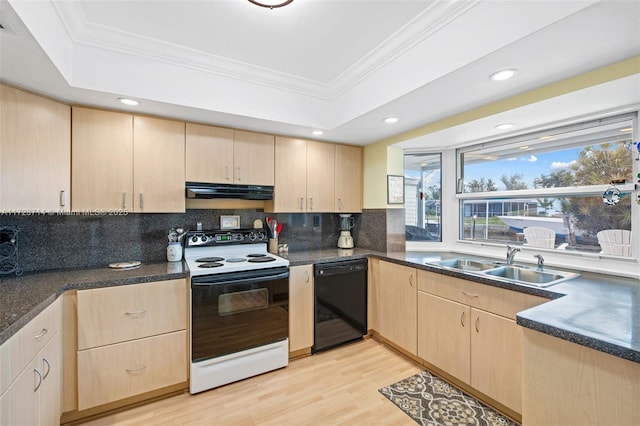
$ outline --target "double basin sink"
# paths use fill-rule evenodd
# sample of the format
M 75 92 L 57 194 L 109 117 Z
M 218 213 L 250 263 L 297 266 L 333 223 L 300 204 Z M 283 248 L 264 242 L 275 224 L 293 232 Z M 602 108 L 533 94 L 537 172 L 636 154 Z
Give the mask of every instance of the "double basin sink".
M 528 285 L 538 287 L 548 287 L 579 276 L 579 274 L 570 272 L 547 270 L 540 270 L 533 267 L 518 265 L 505 264 L 500 262 L 493 262 L 489 260 L 477 260 L 465 258 L 456 258 L 432 262 L 431 264 L 442 267 L 446 269 L 456 270 L 512 283 Z

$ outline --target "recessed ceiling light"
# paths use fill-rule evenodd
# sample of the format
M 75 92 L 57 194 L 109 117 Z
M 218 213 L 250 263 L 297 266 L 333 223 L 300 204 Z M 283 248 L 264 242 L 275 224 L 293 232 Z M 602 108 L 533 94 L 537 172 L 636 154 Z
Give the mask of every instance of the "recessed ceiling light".
M 396 117 L 386 117 L 388 118 L 384 118 L 383 121 L 388 124 L 392 124 L 398 122 L 398 118 Z
M 139 105 L 139 102 L 135 100 L 127 98 L 118 98 L 118 100 L 122 103 L 126 105 L 132 106 L 136 106 Z
M 313 130 L 312 133 L 313 135 L 317 135 L 318 136 L 323 135 L 323 131 L 319 130 Z
M 633 128 L 632 127 L 628 127 L 628 128 L 619 129 L 620 132 L 628 133 L 632 132 Z
M 506 130 L 511 128 L 515 126 L 514 125 L 513 123 L 504 123 L 502 124 L 496 125 L 495 128 L 501 130 Z
M 515 76 L 518 72 L 516 69 L 505 69 L 507 70 L 503 70 L 496 72 L 490 76 L 490 79 L 494 81 L 502 81 L 507 80 Z
M 545 135 L 538 138 L 541 140 L 549 140 L 554 138 L 554 136 L 550 135 Z
M 523 146 L 520 146 L 519 149 L 524 150 L 530 149 L 529 148 L 529 146 L 525 146 L 527 145 Z

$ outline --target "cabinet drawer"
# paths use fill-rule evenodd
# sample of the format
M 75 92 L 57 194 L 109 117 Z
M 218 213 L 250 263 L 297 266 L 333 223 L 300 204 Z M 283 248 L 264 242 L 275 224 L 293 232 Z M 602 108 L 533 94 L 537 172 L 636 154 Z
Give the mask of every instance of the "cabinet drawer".
M 186 281 L 181 279 L 124 286 L 78 291 L 77 296 L 78 324 L 78 350 L 82 350 L 180 330 L 186 329 Z
M 61 298 L 59 298 L 33 319 L 3 344 L 0 348 L 0 394 L 6 390 L 9 386 L 36 355 L 51 339 L 61 329 Z
M 183 382 L 187 380 L 186 330 L 167 334 L 78 352 L 78 409 L 82 410 Z
M 441 274 L 418 270 L 418 288 L 422 291 L 509 318 L 515 319 L 516 313 L 545 302 L 549 299 L 537 296 L 474 282 Z

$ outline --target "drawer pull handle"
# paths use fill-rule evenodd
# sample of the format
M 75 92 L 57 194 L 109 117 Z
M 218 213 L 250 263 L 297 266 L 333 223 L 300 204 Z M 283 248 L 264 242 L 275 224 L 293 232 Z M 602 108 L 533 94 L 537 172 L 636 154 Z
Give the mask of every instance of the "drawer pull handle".
M 310 279 L 310 276 L 309 271 L 305 271 L 305 282 L 307 282 L 308 283 Z
M 129 373 L 142 370 L 146 368 L 147 367 L 146 364 L 143 364 L 143 365 L 129 369 L 126 369 L 126 372 L 130 372 Z
M 479 334 L 479 317 L 480 316 L 476 317 L 475 325 L 475 329 Z
M 41 332 L 35 336 L 34 335 L 34 339 L 39 341 L 47 334 L 48 330 L 45 328 L 43 328 Z
M 125 315 L 133 317 L 142 317 L 145 315 L 146 311 L 145 309 L 137 311 L 129 312 L 125 312 Z
M 34 368 L 34 372 L 37 377 L 38 381 L 36 386 L 35 384 L 34 392 L 37 392 L 40 387 L 42 383 L 42 375 L 40 372 L 37 368 Z
M 461 314 L 460 320 L 462 327 L 465 327 L 464 320 L 465 313 L 463 310 Z
M 466 296 L 474 298 L 476 298 L 480 296 L 477 294 L 470 293 L 463 291 L 461 292 Z
M 45 380 L 49 374 L 50 372 L 50 364 L 46 358 L 44 356 L 43 359 L 43 371 L 46 363 L 46 372 L 44 373 L 43 380 Z
M 412 288 L 413 286 L 413 273 L 411 273 L 409 277 L 409 283 Z
M 303 202 L 304 198 L 302 197 L 300 197 L 300 210 L 303 210 Z

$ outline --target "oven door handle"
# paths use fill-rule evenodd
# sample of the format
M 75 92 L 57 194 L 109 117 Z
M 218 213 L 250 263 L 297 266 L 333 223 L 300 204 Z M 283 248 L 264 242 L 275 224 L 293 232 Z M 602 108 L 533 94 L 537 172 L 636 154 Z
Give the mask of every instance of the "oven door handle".
M 251 283 L 268 281 L 282 279 L 289 277 L 289 271 L 278 274 L 259 277 L 251 277 L 236 279 L 226 279 L 216 280 L 212 282 L 210 277 L 195 277 L 191 278 L 192 285 L 199 286 L 212 286 L 222 284 L 228 285 L 229 284 L 236 284 Z

